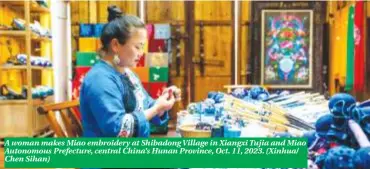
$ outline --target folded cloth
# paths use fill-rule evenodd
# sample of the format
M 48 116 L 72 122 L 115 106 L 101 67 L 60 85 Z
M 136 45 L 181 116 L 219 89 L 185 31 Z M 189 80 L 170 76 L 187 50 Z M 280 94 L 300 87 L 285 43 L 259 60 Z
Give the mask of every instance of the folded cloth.
M 353 159 L 355 168 L 358 169 L 365 169 L 369 168 L 370 164 L 370 147 L 365 147 L 363 148 L 362 148 L 356 151 L 356 152 Z
M 324 169 L 349 169 L 354 168 L 353 157 L 355 153 L 355 150 L 351 148 L 344 146 L 339 146 L 329 150 L 325 159 L 324 165 Z
M 316 131 L 316 133 L 321 137 L 326 138 L 328 132 L 331 128 L 331 126 L 333 123 L 333 116 L 331 114 L 327 114 L 322 116 L 316 121 L 315 125 Z

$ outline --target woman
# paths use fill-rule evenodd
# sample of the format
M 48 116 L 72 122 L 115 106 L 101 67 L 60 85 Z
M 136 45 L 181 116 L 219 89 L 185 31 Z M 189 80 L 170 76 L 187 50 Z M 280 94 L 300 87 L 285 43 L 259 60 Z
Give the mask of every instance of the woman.
M 135 66 L 143 52 L 143 48 L 147 39 L 147 35 L 144 23 L 138 18 L 134 16 L 124 15 L 115 5 L 108 8 L 109 15 L 108 22 L 103 29 L 101 37 L 102 47 L 100 53 L 101 57 L 101 61 L 95 64 L 87 74 L 81 86 L 80 101 L 80 106 L 82 117 L 82 123 L 85 137 L 148 137 L 150 133 L 149 120 L 156 124 L 161 124 L 169 119 L 167 111 L 171 109 L 175 102 L 175 93 L 177 98 L 181 98 L 181 91 L 175 86 L 165 89 L 161 96 L 155 102 L 144 89 L 139 79 L 129 68 Z

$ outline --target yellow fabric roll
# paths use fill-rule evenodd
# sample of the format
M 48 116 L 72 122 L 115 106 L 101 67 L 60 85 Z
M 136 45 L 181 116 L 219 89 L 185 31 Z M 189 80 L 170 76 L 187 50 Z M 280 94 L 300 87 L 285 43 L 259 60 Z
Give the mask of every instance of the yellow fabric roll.
M 331 34 L 331 45 L 330 50 L 331 48 L 330 65 L 330 94 L 334 94 L 335 92 L 335 78 L 339 78 L 341 86 L 342 84 L 343 86 L 345 82 L 346 72 L 346 68 L 347 40 L 347 34 L 348 18 L 348 14 L 349 8 L 348 6 L 338 11 L 334 14 L 334 23 L 331 28 L 332 33 Z

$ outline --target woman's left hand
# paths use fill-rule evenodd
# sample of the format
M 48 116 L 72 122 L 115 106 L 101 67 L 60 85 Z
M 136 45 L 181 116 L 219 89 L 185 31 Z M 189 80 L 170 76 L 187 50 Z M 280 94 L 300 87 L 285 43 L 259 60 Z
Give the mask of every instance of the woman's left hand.
M 180 101 L 181 100 L 181 96 L 182 92 L 181 89 L 180 89 L 177 87 L 173 85 L 174 86 L 171 86 L 163 90 L 162 95 L 163 95 L 169 92 L 169 91 L 173 91 L 172 92 L 174 96 L 176 101 Z

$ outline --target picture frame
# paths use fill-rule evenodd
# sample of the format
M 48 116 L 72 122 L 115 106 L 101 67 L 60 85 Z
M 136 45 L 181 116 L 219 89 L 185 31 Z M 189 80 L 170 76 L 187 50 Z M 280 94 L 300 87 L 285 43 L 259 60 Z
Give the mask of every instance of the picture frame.
M 313 80 L 313 41 L 314 19 L 313 10 L 309 9 L 263 9 L 261 12 L 261 29 L 260 33 L 261 39 L 261 63 L 260 76 L 261 84 L 269 87 L 270 88 L 312 88 Z

